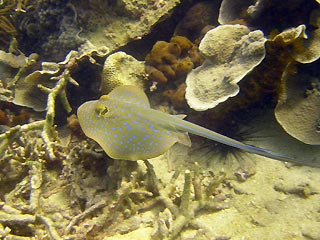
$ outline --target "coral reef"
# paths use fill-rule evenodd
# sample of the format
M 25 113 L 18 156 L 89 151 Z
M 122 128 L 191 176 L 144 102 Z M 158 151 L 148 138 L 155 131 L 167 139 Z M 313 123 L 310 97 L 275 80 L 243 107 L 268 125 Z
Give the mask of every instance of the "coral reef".
M 1 189 L 1 193 L 4 197 L 0 205 L 0 211 L 1 237 L 14 237 L 18 235 L 26 237 L 49 235 L 51 239 L 72 238 L 104 238 L 113 237 L 119 234 L 126 234 L 134 231 L 142 226 L 153 229 L 154 237 L 165 236 L 173 240 L 178 235 L 191 223 L 196 225 L 192 217 L 203 211 L 218 211 L 224 209 L 229 205 L 222 203 L 228 198 L 220 192 L 221 184 L 224 180 L 223 176 L 215 178 L 209 177 L 199 171 L 197 163 L 193 172 L 186 171 L 183 190 L 176 189 L 174 184 L 180 174 L 174 174 L 168 185 L 159 181 L 152 164 L 146 161 L 137 163 L 107 160 L 104 154 L 98 151 L 94 143 L 89 141 L 71 143 L 65 160 L 60 171 L 50 170 L 50 164 L 45 162 L 47 157 L 40 146 L 36 137 L 33 141 L 27 140 L 33 135 L 39 135 L 39 130 L 34 131 L 21 135 L 20 155 L 15 155 L 15 161 L 5 158 L 0 164 L 7 163 L 6 174 L 1 176 L 1 184 L 8 182 L 19 184 Z M 163 220 L 166 220 L 162 211 L 175 220 L 167 226 L 163 225 Z M 153 215 L 148 210 L 153 208 L 157 211 Z M 10 153 L 14 153 L 17 149 L 11 149 Z M 15 228 L 16 224 L 20 226 L 20 230 Z M 193 194 L 192 187 L 197 190 Z M 15 171 L 8 166 L 15 167 Z
M 217 189 L 224 179 L 223 176 L 209 182 L 208 186 L 204 186 L 201 180 L 198 164 L 195 162 L 195 169 L 192 175 L 189 169 L 184 172 L 184 181 L 183 190 L 180 196 L 180 203 L 177 207 L 170 198 L 170 191 L 172 191 L 170 184 L 165 189 L 157 179 L 152 165 L 146 161 L 150 176 L 153 181 L 154 189 L 156 195 L 159 195 L 159 199 L 165 206 L 164 211 L 159 213 L 156 228 L 152 235 L 158 239 L 168 238 L 169 239 L 176 239 L 185 227 L 191 224 L 197 228 L 201 228 L 195 220 L 196 215 L 204 210 L 215 211 L 223 210 L 229 206 L 222 203 L 226 198 L 218 193 Z M 194 190 L 194 196 L 192 196 L 192 187 Z M 171 184 L 174 183 L 175 174 Z
M 9 102 L 13 101 L 15 93 L 15 86 L 19 79 L 25 77 L 30 71 L 34 70 L 34 68 L 37 64 L 39 56 L 36 54 L 31 54 L 27 58 L 22 52 L 18 55 L 14 55 L 13 53 L 8 53 L 1 50 L 0 55 L 1 70 L 0 76 L 2 84 L 2 90 L 0 96 L 1 100 Z
M 212 108 L 231 97 L 237 95 L 240 87 L 236 84 L 249 72 L 262 61 L 265 56 L 265 49 L 264 44 L 266 40 L 262 32 L 258 30 L 252 32 L 246 27 L 242 25 L 223 25 L 209 31 L 201 41 L 199 48 L 206 60 L 201 66 L 191 71 L 188 75 L 186 81 L 187 86 L 186 91 L 186 98 L 190 107 L 198 111 L 203 111 Z
M 143 89 L 145 84 L 144 83 L 147 78 L 144 68 L 144 63 L 137 60 L 133 57 L 123 52 L 117 52 L 108 56 L 104 63 L 101 84 L 101 95 L 107 94 L 116 87 L 122 85 L 133 85 L 138 86 Z
M 8 53 L 4 51 L 0 51 L 0 61 L 1 63 L 9 66 L 13 68 L 18 68 L 25 67 L 27 64 L 27 57 L 23 54 L 17 56 L 11 53 Z
M 40 84 L 41 81 L 36 84 L 36 87 L 47 94 L 47 99 L 45 103 L 41 104 L 45 104 L 45 108 L 46 112 L 45 119 L 29 123 L 22 126 L 18 125 L 11 128 L 6 132 L 0 135 L 1 145 L 1 154 L 4 155 L 6 154 L 5 150 L 11 142 L 15 140 L 20 134 L 31 129 L 38 128 L 43 128 L 41 135 L 44 142 L 47 147 L 47 152 L 49 159 L 53 160 L 56 159 L 53 148 L 54 144 L 53 141 L 57 140 L 57 136 L 55 136 L 53 127 L 54 123 L 56 98 L 59 96 L 62 105 L 67 112 L 71 112 L 71 107 L 68 101 L 66 94 L 66 86 L 68 82 L 74 85 L 79 85 L 70 75 L 70 73 L 76 65 L 77 61 L 81 60 L 81 56 L 78 56 L 78 52 L 72 51 L 66 56 L 65 61 L 58 64 L 53 63 L 49 64 L 51 66 L 44 72 L 49 75 L 49 79 L 54 83 L 53 87 L 49 88 L 46 86 Z M 39 73 L 41 76 L 41 72 L 35 70 L 31 75 Z M 33 90 L 30 91 L 33 93 Z M 14 82 L 11 84 L 15 84 Z
M 186 75 L 195 67 L 199 66 L 202 62 L 202 59 L 199 54 L 196 46 L 189 40 L 185 37 L 179 36 L 175 36 L 171 38 L 170 42 L 160 41 L 156 42 L 149 54 L 145 57 L 146 70 L 149 80 L 158 83 L 163 84 L 169 82 L 173 82 L 177 81 L 181 79 L 185 79 Z
M 78 26 L 77 19 L 77 14 L 73 6 L 70 2 L 65 0 L 51 1 L 44 1 L 37 1 L 30 5 L 25 14 L 21 15 L 15 20 L 17 25 L 19 25 L 19 35 L 17 38 L 21 49 L 27 53 L 36 52 L 42 55 L 40 56 L 47 61 L 61 61 L 69 50 L 76 50 L 85 40 L 80 38 L 78 34 L 82 28 Z
M 139 1 L 131 0 L 125 0 L 116 2 L 99 0 L 91 1 L 81 0 L 83 1 L 71 1 L 77 13 L 78 21 L 83 30 L 80 35 L 82 38 L 87 40 L 98 49 L 106 45 L 111 51 L 113 51 L 131 41 L 140 39 L 151 31 L 152 26 L 156 24 L 157 22 L 162 21 L 169 15 L 168 13 L 180 2 L 176 0 L 165 1 L 159 0 L 149 1 L 143 0 Z
M 319 97 L 317 84 L 318 80 L 314 73 L 308 76 L 307 72 L 305 73 L 301 72 L 302 66 L 298 67 L 297 61 L 303 64 L 310 63 L 316 65 L 320 55 L 317 47 L 319 44 L 317 36 L 318 32 L 318 28 L 310 33 L 310 37 L 306 35 L 306 25 L 300 25 L 300 26 L 286 30 L 276 36 L 272 39 L 276 44 L 284 46 L 291 46 L 286 67 L 283 72 L 281 82 L 282 91 L 280 91 L 280 96 L 275 111 L 275 116 L 277 120 L 287 133 L 299 140 L 308 144 L 319 144 L 319 136 L 316 124 L 319 118 L 318 114 Z M 316 27 L 320 26 L 317 22 L 319 18 L 319 10 L 314 10 L 311 15 L 310 20 Z
M 25 12 L 24 8 L 25 8 L 28 2 L 28 0 L 24 1 L 20 1 L 11 0 L 7 1 L 1 1 L 0 4 L 0 34 L 1 50 L 6 50 L 10 43 L 12 39 L 13 38 L 17 36 L 18 32 L 18 31 L 14 23 L 14 17 L 22 12 Z
M 320 87 L 319 79 L 303 73 L 302 67 L 301 66 L 299 72 L 292 75 L 292 71 L 287 70 L 284 74 L 282 81 L 285 89 L 282 93 L 275 109 L 275 116 L 277 120 L 287 133 L 299 140 L 307 144 L 318 145 L 320 144 L 320 138 L 318 122 L 319 122 L 320 96 Z
M 300 0 L 292 0 L 285 2 L 262 0 L 247 1 L 235 0 L 223 0 L 219 12 L 219 24 L 228 24 L 240 21 L 244 22 L 247 25 L 256 29 L 263 29 L 267 35 L 275 29 L 281 31 L 308 22 L 311 12 L 320 6 L 313 0 L 308 1 Z M 280 18 L 277 16 L 283 16 Z
M 2 45 L 2 50 L 7 50 L 12 39 L 16 39 L 18 41 L 20 49 L 24 52 L 28 54 L 35 52 L 39 53 L 44 58 L 48 61 L 61 61 L 67 52 L 71 50 L 76 50 L 79 45 L 85 41 L 77 36 L 80 29 L 77 25 L 76 13 L 72 4 L 65 0 L 53 1 L 45 1 L 11 0 L 9 1 L 3 1 L 0 5 L 0 33 Z
M 167 90 L 163 92 L 163 95 L 166 100 L 167 98 L 169 103 L 170 102 L 175 109 L 186 109 L 187 107 L 187 103 L 185 99 L 186 85 L 185 83 L 181 83 L 176 90 Z
M 283 91 L 284 87 L 281 79 L 285 71 L 294 71 L 294 68 L 288 68 L 288 64 L 294 65 L 296 61 L 303 63 L 311 63 L 319 57 L 318 50 L 315 49 L 318 44 L 314 37 L 318 29 L 317 22 L 318 10 L 316 9 L 311 12 L 309 23 L 313 27 L 302 25 L 287 29 L 279 33 L 277 30 L 271 32 L 265 45 L 266 53 L 264 60 L 249 73 L 245 76 L 243 80 L 239 82 L 240 92 L 234 97 L 230 98 L 225 102 L 220 104 L 210 111 L 200 115 L 201 116 L 193 121 L 201 121 L 201 119 L 208 119 L 203 122 L 207 127 L 215 129 L 226 134 L 232 134 L 238 131 L 237 124 L 231 124 L 236 122 L 245 124 L 252 116 L 244 113 L 256 112 L 257 108 L 275 107 L 280 97 L 284 96 Z M 230 124 L 225 123 L 230 122 Z
M 261 3 L 262 1 L 257 0 L 253 6 L 252 1 L 237 1 L 223 0 L 220 7 L 219 12 L 218 22 L 221 24 L 228 24 L 244 18 L 250 12 L 249 9 L 251 9 L 252 13 L 257 12 L 260 10 Z
M 208 1 L 200 2 L 192 6 L 187 12 L 182 20 L 177 25 L 175 30 L 174 35 L 179 36 L 183 36 L 189 39 L 194 42 L 198 39 L 201 34 L 201 32 L 205 27 L 209 25 L 214 26 L 218 25 L 218 21 L 219 9 L 221 2 L 220 0 L 218 1 Z
M 18 125 L 22 125 L 23 124 L 28 123 L 30 116 L 30 112 L 26 109 L 18 107 L 10 103 L 2 102 L 0 104 L 1 109 L 0 110 L 0 125 L 11 127 Z
M 116 1 L 94 0 L 38 0 L 0 0 L 0 219 L 0 239 L 236 239 L 240 238 L 253 239 L 317 239 L 319 235 L 319 170 L 260 159 L 241 152 L 232 152 L 217 145 L 193 138 L 193 149 L 175 145 L 165 154 L 147 161 L 128 162 L 109 158 L 97 143 L 87 138 L 80 128 L 75 111 L 84 102 L 99 98 L 100 94 L 109 92 L 115 85 L 128 83 L 142 86 L 146 83 L 142 59 L 155 42 L 156 53 L 148 55 L 151 90 L 160 89 L 148 93 L 153 107 L 175 114 L 188 113 L 189 120 L 231 136 L 236 136 L 240 129 L 250 133 L 260 130 L 245 141 L 282 153 L 318 161 L 320 124 L 319 117 L 319 0 L 301 0 L 279 1 L 262 0 L 246 1 L 236 0 L 206 1 L 122 0 Z M 184 95 L 186 86 L 185 79 L 190 70 L 202 64 L 197 43 L 210 30 L 225 27 L 225 24 L 242 24 L 248 34 L 240 37 L 244 39 L 256 32 L 260 40 L 264 43 L 265 57 L 237 83 L 237 95 L 204 112 L 196 112 L 188 107 Z M 227 50 L 241 49 L 241 41 L 233 48 L 226 48 L 233 38 L 229 35 L 221 45 L 218 40 L 212 45 L 224 50 L 210 59 L 225 64 L 225 69 L 232 68 L 229 63 L 233 58 Z M 236 138 L 243 141 L 246 132 Z M 250 54 L 246 47 L 243 54 Z M 259 117 L 257 109 L 263 114 Z
M 222 103 L 210 110 L 199 114 L 192 114 L 189 118 L 190 121 L 196 122 L 210 129 L 213 129 L 223 134 L 245 142 L 251 139 L 256 133 L 252 132 L 259 132 L 262 130 L 242 130 L 247 128 L 248 124 L 260 114 L 265 114 L 265 112 L 276 107 L 278 101 L 283 95 L 284 85 L 283 87 L 282 77 L 285 71 L 295 72 L 295 68 L 288 68 L 288 64 L 295 62 L 293 56 L 296 48 L 292 45 L 300 45 L 296 43 L 304 37 L 303 26 L 299 26 L 297 31 L 295 27 L 285 32 L 296 31 L 302 34 L 292 34 L 292 39 L 288 38 L 287 41 L 283 41 L 281 37 L 276 37 L 277 34 L 270 36 L 265 45 L 266 51 L 266 55 L 262 62 L 246 75 L 243 80 L 239 82 L 240 92 L 235 96 Z M 230 150 L 220 147 L 220 151 L 228 152 Z
M 320 42 L 320 10 L 318 9 L 317 9 L 311 12 L 311 14 L 309 24 L 316 29 L 312 30 L 314 31 L 308 32 L 304 38 L 299 38 L 299 41 L 296 41 L 293 45 L 293 51 L 292 55 L 295 60 L 301 63 L 311 63 L 317 60 L 320 56 L 320 52 L 319 48 Z

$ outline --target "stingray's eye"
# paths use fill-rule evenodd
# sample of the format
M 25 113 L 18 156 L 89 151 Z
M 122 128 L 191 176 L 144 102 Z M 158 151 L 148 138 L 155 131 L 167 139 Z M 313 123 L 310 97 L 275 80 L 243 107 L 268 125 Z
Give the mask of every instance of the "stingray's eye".
M 108 108 L 103 104 L 99 103 L 97 105 L 96 103 L 95 111 L 99 114 L 97 115 L 102 116 L 108 112 Z

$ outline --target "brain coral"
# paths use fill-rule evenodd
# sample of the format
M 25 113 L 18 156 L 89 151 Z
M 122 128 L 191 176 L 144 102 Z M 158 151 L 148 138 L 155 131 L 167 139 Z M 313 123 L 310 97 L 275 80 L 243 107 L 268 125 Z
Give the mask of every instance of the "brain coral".
M 101 94 L 107 94 L 116 87 L 122 85 L 134 85 L 143 88 L 144 84 L 144 80 L 146 79 L 146 75 L 143 62 L 138 61 L 133 57 L 125 53 L 120 51 L 108 56 L 104 63 L 101 85 Z

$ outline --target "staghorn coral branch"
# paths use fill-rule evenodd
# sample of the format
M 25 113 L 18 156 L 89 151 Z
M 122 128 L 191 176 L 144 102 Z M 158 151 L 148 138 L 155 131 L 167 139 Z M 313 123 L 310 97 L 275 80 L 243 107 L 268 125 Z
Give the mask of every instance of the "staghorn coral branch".
M 45 123 L 41 136 L 43 140 L 47 146 L 47 152 L 49 156 L 50 159 L 52 160 L 56 159 L 56 157 L 53 150 L 54 144 L 52 134 L 52 129 L 54 124 L 55 112 L 55 101 L 57 96 L 60 95 L 62 99 L 63 104 L 66 108 L 67 111 L 70 112 L 71 108 L 66 97 L 65 91 L 64 91 L 67 84 L 70 80 L 71 79 L 69 70 L 65 68 L 65 71 L 57 78 L 59 79 L 54 88 L 53 88 L 47 91 L 51 91 L 50 92 L 48 96 L 47 103 L 47 111 L 45 121 Z
M 97 210 L 105 207 L 106 205 L 106 201 L 104 200 L 102 200 L 97 203 L 93 205 L 87 209 L 83 212 L 73 218 L 66 228 L 65 231 L 66 234 L 70 233 L 72 229 L 72 227 L 78 223 L 80 221 Z
M 37 222 L 39 222 L 45 225 L 47 229 L 51 239 L 55 240 L 59 240 L 62 239 L 57 232 L 54 226 L 54 224 L 52 220 L 46 217 L 39 215 L 24 214 L 17 210 L 0 202 L 0 227 L 2 223 L 3 224 L 20 225 L 25 225 L 34 224 Z M 13 235 L 9 235 L 14 239 L 28 239 L 30 238 L 25 238 Z M 0 237 L 2 237 L 1 235 L 0 233 Z
M 68 113 L 70 113 L 72 110 L 72 108 L 68 101 L 67 96 L 65 89 L 63 89 L 60 94 L 59 97 L 60 95 L 60 99 L 63 106 Z
M 42 138 L 47 147 L 47 152 L 51 160 L 54 160 L 56 157 L 53 150 L 54 144 L 54 138 L 52 133 L 52 129 L 54 124 L 55 112 L 55 104 L 56 98 L 59 94 L 63 105 L 67 112 L 69 112 L 72 110 L 70 105 L 67 99 L 65 88 L 68 82 L 75 83 L 74 79 L 71 78 L 69 69 L 66 67 L 62 74 L 53 80 L 58 80 L 54 88 L 51 89 L 39 86 L 43 90 L 48 91 L 47 106 L 47 110 L 45 120 L 38 121 L 20 126 L 16 126 L 11 128 L 6 132 L 0 135 L 0 153 L 4 153 L 9 144 L 17 137 L 20 136 L 21 132 L 36 129 L 43 128 L 41 135 Z M 70 59 L 71 61 L 74 59 Z
M 50 238 L 51 239 L 56 240 L 60 240 L 64 239 L 60 237 L 56 230 L 54 226 L 54 224 L 52 220 L 50 218 L 39 215 L 37 217 L 36 215 L 36 220 L 37 220 L 45 225 L 49 234 Z
M 153 167 L 148 161 L 144 161 L 147 167 L 148 174 L 150 175 L 152 185 L 153 185 L 152 191 L 159 195 L 154 201 L 160 202 L 165 205 L 166 209 L 170 212 L 173 220 L 170 224 L 166 223 L 164 226 L 162 222 L 171 222 L 165 214 L 159 214 L 158 225 L 156 225 L 154 233 L 151 235 L 163 239 L 173 240 L 178 238 L 184 228 L 191 224 L 196 226 L 200 225 L 195 221 L 195 217 L 202 209 L 207 209 L 211 211 L 218 211 L 229 207 L 219 199 L 214 199 L 212 196 L 212 191 L 217 188 L 222 181 L 224 176 L 220 178 L 211 180 L 208 187 L 204 188 L 202 186 L 198 163 L 195 163 L 195 171 L 186 170 L 184 174 L 184 183 L 183 190 L 180 196 L 181 201 L 179 207 L 173 203 L 168 193 L 170 190 L 168 187 L 164 188 L 157 178 L 153 169 Z M 173 176 L 173 178 L 169 185 L 174 183 L 177 176 Z M 192 189 L 194 189 L 194 193 L 192 195 Z
M 190 203 L 191 195 L 191 172 L 188 170 L 186 170 L 185 173 L 185 179 L 183 191 L 181 196 L 180 211 L 183 216 L 188 216 L 189 214 Z
M 150 179 L 151 185 L 153 189 L 151 191 L 154 195 L 158 195 L 156 199 L 162 202 L 170 211 L 173 215 L 177 215 L 179 214 L 179 210 L 177 206 L 173 203 L 168 194 L 168 188 L 163 188 L 157 177 L 153 168 L 153 166 L 148 160 L 144 160 L 144 162 L 147 168 Z
M 39 120 L 41 121 L 37 121 L 23 125 L 22 126 L 18 125 L 9 129 L 9 130 L 2 134 L 0 134 L 0 153 L 3 154 L 8 146 L 13 140 L 19 136 L 24 132 L 36 129 L 40 129 L 41 128 L 45 125 L 45 121 L 43 120 Z
M 194 189 L 195 200 L 197 201 L 201 201 L 203 198 L 203 188 L 201 184 L 201 182 L 199 176 L 200 176 L 199 171 L 199 166 L 198 162 L 195 162 L 194 165 L 194 176 L 192 180 L 193 189 Z
M 34 215 L 28 214 L 10 214 L 2 212 L 0 212 L 0 223 L 3 224 L 8 224 L 23 225 L 27 225 L 35 222 L 36 218 Z

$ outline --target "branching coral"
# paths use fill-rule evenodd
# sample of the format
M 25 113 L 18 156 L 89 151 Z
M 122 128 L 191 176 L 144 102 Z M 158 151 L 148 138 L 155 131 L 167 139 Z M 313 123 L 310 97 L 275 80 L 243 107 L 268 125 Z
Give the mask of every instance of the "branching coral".
M 1 140 L 0 146 L 1 154 L 4 155 L 7 148 L 16 138 L 24 132 L 36 129 L 38 129 L 44 126 L 45 121 L 43 120 L 39 121 L 38 121 L 23 125 L 24 126 L 18 126 L 20 125 L 11 128 L 7 131 L 4 133 L 0 135 L 0 142 Z
M 184 178 L 184 185 L 182 193 L 180 195 L 180 203 L 178 207 L 172 200 L 170 196 L 173 190 L 173 185 L 169 185 L 165 188 L 161 185 L 156 176 L 152 166 L 149 162 L 145 162 L 147 166 L 149 174 L 152 180 L 152 185 L 154 194 L 160 196 L 156 199 L 161 202 L 169 212 L 166 214 L 159 214 L 157 227 L 152 235 L 155 237 L 161 239 L 165 238 L 170 239 L 176 239 L 181 233 L 184 228 L 191 224 L 196 226 L 197 222 L 193 221 L 196 215 L 202 210 L 218 211 L 228 207 L 220 200 L 215 199 L 212 195 L 214 191 L 222 181 L 224 177 L 213 179 L 205 188 L 202 184 L 198 164 L 195 162 L 195 169 L 192 177 L 192 173 L 188 170 L 185 171 Z M 171 184 L 173 184 L 177 175 L 174 175 Z M 192 190 L 194 190 L 194 195 L 192 194 Z M 170 216 L 171 220 L 167 218 Z
M 68 61 L 64 65 L 65 68 L 59 76 L 53 78 L 52 80 L 57 80 L 55 86 L 51 89 L 45 87 L 39 84 L 39 88 L 47 93 L 48 93 L 46 119 L 42 120 L 21 126 L 23 127 L 17 126 L 12 128 L 5 133 L 0 136 L 2 140 L 1 146 L 2 145 L 4 150 L 8 146 L 9 142 L 12 142 L 17 136 L 15 133 L 21 134 L 22 132 L 20 128 L 27 131 L 31 129 L 43 127 L 43 131 L 41 135 L 44 142 L 47 146 L 47 149 L 49 157 L 52 160 L 56 158 L 53 148 L 54 148 L 54 139 L 53 129 L 55 113 L 55 103 L 57 96 L 60 96 L 61 101 L 63 105 L 67 112 L 71 112 L 71 108 L 66 97 L 65 88 L 67 83 L 70 82 L 76 84 L 75 80 L 72 79 L 70 75 L 70 70 L 75 62 L 76 52 L 71 52 L 69 56 L 67 57 Z M 4 151 L 1 152 L 4 153 Z
M 58 147 L 57 140 L 57 134 L 54 126 L 54 122 L 56 111 L 55 100 L 59 97 L 66 111 L 70 112 L 71 108 L 68 102 L 66 94 L 66 87 L 67 83 L 77 84 L 75 80 L 70 76 L 70 72 L 74 67 L 79 58 L 78 52 L 72 52 L 67 56 L 65 61 L 60 63 L 59 74 L 52 77 L 50 81 L 55 81 L 54 87 L 50 88 L 45 87 L 39 84 L 38 87 L 48 94 L 45 119 L 31 122 L 23 125 L 14 126 L 0 135 L 0 146 L 1 158 L 0 165 L 4 165 L 8 164 L 13 165 L 15 161 L 20 163 L 20 166 L 29 167 L 29 171 L 20 171 L 20 178 L 8 171 L 1 179 L 1 184 L 10 181 L 17 181 L 23 176 L 22 182 L 18 182 L 16 186 L 9 192 L 5 194 L 5 203 L 18 208 L 13 214 L 3 209 L 4 213 L 0 210 L 2 226 L 6 226 L 2 232 L 2 237 L 14 235 L 14 230 L 10 232 L 15 224 L 25 225 L 28 230 L 25 231 L 31 231 L 31 227 L 26 225 L 41 223 L 46 227 L 48 233 L 52 239 L 61 239 L 55 228 L 52 219 L 39 213 L 40 203 L 40 196 L 42 192 L 44 163 L 48 162 L 48 160 L 62 159 L 63 151 L 59 152 L 63 147 Z M 5 192 L 10 190 L 11 186 L 1 189 Z M 29 215 L 22 214 L 22 211 L 27 211 Z M 27 195 L 28 200 L 24 199 L 23 195 Z M 14 88 L 14 82 L 11 87 Z
M 61 239 L 55 229 L 53 221 L 39 213 L 40 203 L 40 195 L 42 191 L 43 177 L 43 154 L 41 149 L 35 144 L 38 149 L 28 149 L 26 141 L 22 140 L 25 144 L 25 150 L 20 157 L 25 160 L 24 165 L 29 168 L 29 172 L 9 193 L 5 194 L 5 199 L 6 203 L 1 204 L 0 213 L 0 223 L 8 229 L 7 233 L 2 233 L 1 237 L 5 237 L 4 234 L 14 237 L 15 233 L 14 226 L 18 225 L 20 226 L 24 226 L 26 232 L 31 231 L 32 226 L 38 222 L 44 224 L 48 230 L 48 233 L 52 239 Z M 38 127 L 37 124 L 41 126 L 44 123 L 39 121 L 34 124 L 34 127 Z M 22 197 L 25 193 L 29 196 L 27 201 Z M 31 133 L 31 124 L 22 126 L 23 127 L 29 126 L 29 130 Z M 13 152 L 12 158 L 18 158 Z M 28 214 L 24 213 L 28 211 Z

